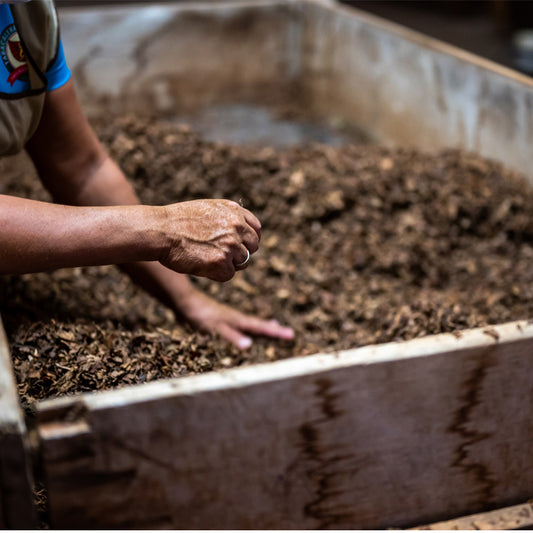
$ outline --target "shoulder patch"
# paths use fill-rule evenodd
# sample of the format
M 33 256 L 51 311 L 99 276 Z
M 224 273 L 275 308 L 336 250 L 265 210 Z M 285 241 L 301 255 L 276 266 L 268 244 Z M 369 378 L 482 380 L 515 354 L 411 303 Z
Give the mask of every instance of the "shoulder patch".
M 0 35 L 0 57 L 9 74 L 6 81 L 12 86 L 18 80 L 22 82 L 28 82 L 29 80 L 25 54 L 21 44 L 19 35 L 14 24 L 9 24 Z

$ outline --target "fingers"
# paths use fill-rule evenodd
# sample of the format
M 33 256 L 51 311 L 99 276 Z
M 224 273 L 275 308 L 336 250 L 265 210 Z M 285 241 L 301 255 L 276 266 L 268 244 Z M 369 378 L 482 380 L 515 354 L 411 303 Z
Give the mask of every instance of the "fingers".
M 226 324 L 220 324 L 218 331 L 219 335 L 236 346 L 242 350 L 249 348 L 252 344 L 252 339 L 247 336 L 242 334 L 239 330 L 235 329 L 230 326 Z
M 238 230 L 243 244 L 250 253 L 255 253 L 259 248 L 260 235 L 255 228 L 247 224 L 247 222 L 245 219 L 244 225 Z
M 259 220 L 252 212 L 235 202 L 231 202 L 234 204 L 241 210 L 245 219 L 247 224 L 253 229 L 257 236 L 260 241 L 261 234 L 261 224 Z
M 201 293 L 196 293 L 192 301 L 194 305 L 187 306 L 188 311 L 184 313 L 187 318 L 200 329 L 216 334 L 243 350 L 248 348 L 253 344 L 250 335 L 261 335 L 284 340 L 291 340 L 295 337 L 292 328 L 281 326 L 277 320 L 267 320 L 245 314 L 235 309 L 215 301 Z
M 261 237 L 261 224 L 259 220 L 249 211 L 243 208 L 245 212 L 245 219 L 248 224 L 255 232 L 257 235 L 259 241 Z
M 248 266 L 251 255 L 247 247 L 243 245 L 239 249 L 237 254 L 234 257 L 234 262 L 233 260 L 234 266 L 236 271 L 240 270 L 244 270 Z
M 255 335 L 261 335 L 286 340 L 290 340 L 294 339 L 294 330 L 291 328 L 282 326 L 276 319 L 269 320 L 265 320 L 254 317 L 244 316 L 239 325 L 241 329 L 246 331 Z
M 252 339 L 243 333 L 246 332 L 255 335 L 265 336 L 285 340 L 294 340 L 294 329 L 282 326 L 276 319 L 264 320 L 259 318 L 238 313 L 232 313 L 233 317 L 232 321 L 221 323 L 217 329 L 219 334 L 227 340 L 231 342 L 241 349 L 246 349 L 250 347 L 252 343 Z
M 236 251 L 227 253 L 219 252 L 219 260 L 210 264 L 208 268 L 204 271 L 203 275 L 209 279 L 219 282 L 226 282 L 233 278 L 236 272 L 247 268 L 250 261 L 251 254 L 247 248 L 243 245 L 236 246 Z
M 238 233 L 242 241 L 242 246 L 239 246 L 235 254 L 234 252 L 233 262 L 237 270 L 244 268 L 250 258 L 250 254 L 255 253 L 259 248 L 259 244 L 261 233 L 261 224 L 255 215 L 235 202 L 229 201 L 230 204 L 239 211 L 239 215 L 243 217 L 242 223 L 238 224 L 236 227 Z
M 239 255 L 235 258 L 234 263 L 236 271 L 247 268 L 251 254 L 255 253 L 259 248 L 259 243 L 261 236 L 261 223 L 251 212 L 243 208 L 241 208 L 244 213 L 246 223 L 254 231 L 245 231 L 242 235 L 242 241 L 243 245 L 240 251 L 243 255 Z
M 243 240 L 243 243 L 251 253 L 255 253 L 258 249 L 261 236 L 261 223 L 255 215 L 235 202 L 230 202 L 238 208 L 244 219 L 244 223 L 240 230 L 241 236 Z
M 287 340 L 294 340 L 294 332 L 292 328 L 282 326 L 276 319 L 265 320 L 255 317 L 246 315 L 234 310 L 230 310 L 226 317 L 227 320 L 220 322 L 215 329 L 220 336 L 237 346 L 241 350 L 248 349 L 252 344 L 252 339 L 245 333 Z
M 274 320 L 267 321 L 250 317 L 245 317 L 246 327 L 241 328 L 255 335 L 261 335 L 286 340 L 290 340 L 294 339 L 294 331 L 290 328 L 281 326 L 278 321 Z M 252 344 L 252 339 L 243 333 L 241 330 L 224 323 L 219 326 L 218 331 L 219 335 L 235 345 L 242 350 L 250 348 Z
M 241 235 L 242 243 L 246 249 L 252 253 L 252 254 L 258 251 L 259 247 L 259 242 L 257 236 L 256 237 L 254 233 L 254 236 L 246 235 Z M 244 260 L 246 257 L 246 252 L 244 255 Z
M 252 213 L 235 202 L 228 200 L 196 200 L 167 206 L 169 213 L 164 219 L 164 231 L 168 231 L 169 235 L 165 242 L 168 247 L 161 255 L 160 262 L 172 269 L 182 273 L 206 277 L 215 281 L 222 282 L 230 280 L 238 270 L 242 270 L 247 267 L 251 255 L 259 249 L 261 225 L 258 219 Z

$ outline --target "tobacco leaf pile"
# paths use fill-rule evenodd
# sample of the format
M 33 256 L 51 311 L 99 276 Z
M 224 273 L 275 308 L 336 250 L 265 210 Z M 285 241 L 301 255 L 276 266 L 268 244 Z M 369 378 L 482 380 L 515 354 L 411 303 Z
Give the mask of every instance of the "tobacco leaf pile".
M 232 281 L 222 284 L 196 278 L 194 282 L 210 296 L 244 312 L 278 320 L 293 327 L 297 335 L 293 342 L 257 338 L 251 349 L 241 353 L 226 342 L 197 331 L 138 288 L 115 266 L 81 268 L 20 276 L 7 276 L 0 279 L 1 312 L 6 328 L 23 403 L 29 405 L 37 399 L 99 389 L 320 352 L 326 352 L 531 317 L 533 313 L 533 192 L 521 176 L 508 171 L 496 162 L 454 149 L 431 154 L 410 150 L 351 144 L 338 148 L 315 144 L 281 148 L 231 146 L 203 141 L 186 126 L 123 115 L 95 125 L 100 137 L 131 181 L 145 204 L 163 204 L 206 197 L 234 199 L 254 212 L 263 223 L 262 245 L 248 269 L 238 273 Z M 0 192 L 47 200 L 48 196 L 31 170 L 23 166 L 0 184 Z

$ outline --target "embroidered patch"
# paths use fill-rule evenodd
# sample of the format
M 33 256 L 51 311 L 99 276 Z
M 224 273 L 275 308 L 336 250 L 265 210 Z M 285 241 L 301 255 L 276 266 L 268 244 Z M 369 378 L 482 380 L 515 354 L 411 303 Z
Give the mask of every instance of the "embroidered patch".
M 5 28 L 0 36 L 0 56 L 9 73 L 7 80 L 11 86 L 18 80 L 24 82 L 28 82 L 28 71 L 24 51 L 18 33 L 14 24 L 10 24 Z

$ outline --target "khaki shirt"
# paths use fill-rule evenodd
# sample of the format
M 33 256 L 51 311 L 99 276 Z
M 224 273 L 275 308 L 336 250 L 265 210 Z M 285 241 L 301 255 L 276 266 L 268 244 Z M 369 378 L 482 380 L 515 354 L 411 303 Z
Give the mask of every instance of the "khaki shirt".
M 59 43 L 59 28 L 56 11 L 53 2 L 49 0 L 34 0 L 24 4 L 11 4 L 10 8 L 21 43 L 28 69 L 30 89 L 22 93 L 12 95 L 0 92 L 0 155 L 7 155 L 21 151 L 26 143 L 34 133 L 40 121 L 46 92 L 47 84 L 45 73 L 54 61 L 58 53 Z

